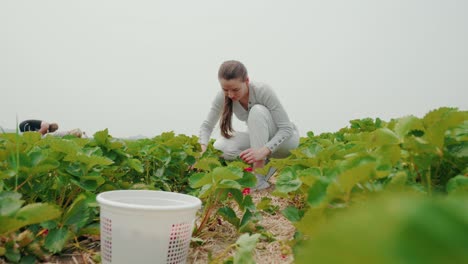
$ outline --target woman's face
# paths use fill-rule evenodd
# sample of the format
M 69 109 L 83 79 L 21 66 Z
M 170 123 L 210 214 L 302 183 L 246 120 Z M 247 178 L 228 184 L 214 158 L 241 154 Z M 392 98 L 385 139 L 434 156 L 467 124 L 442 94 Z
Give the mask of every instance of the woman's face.
M 248 99 L 248 85 L 249 79 L 247 78 L 244 82 L 243 80 L 238 78 L 239 79 L 233 79 L 229 80 L 221 79 L 219 80 L 222 88 L 224 92 L 225 96 L 229 97 L 232 101 L 238 101 L 242 99 Z

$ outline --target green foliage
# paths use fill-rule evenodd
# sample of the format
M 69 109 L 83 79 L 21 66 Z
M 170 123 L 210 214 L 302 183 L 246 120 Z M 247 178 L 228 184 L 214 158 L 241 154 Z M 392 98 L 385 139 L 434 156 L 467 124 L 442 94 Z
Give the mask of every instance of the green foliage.
M 250 234 L 244 234 L 240 236 L 236 242 L 237 250 L 235 255 L 234 256 L 234 264 L 251 264 L 255 263 L 255 262 L 252 256 L 252 251 L 254 250 L 260 236 L 260 234 L 248 235 Z
M 447 184 L 447 192 L 450 194 L 463 194 L 468 195 L 468 177 L 463 175 L 457 175 L 457 176 L 450 179 Z
M 245 171 L 235 162 L 226 167 L 216 167 L 213 169 L 210 167 L 198 166 L 198 168 L 204 167 L 208 170 L 193 174 L 189 180 L 191 188 L 198 189 L 198 196 L 202 199 L 203 203 L 202 222 L 196 227 L 194 235 L 197 235 L 203 231 L 205 225 L 213 219 L 213 211 L 217 208 L 216 214 L 220 216 L 235 227 L 241 232 L 246 232 L 255 229 L 253 223 L 257 222 L 259 217 L 254 204 L 249 194 L 250 187 L 255 186 L 256 178 L 252 173 Z M 237 203 L 238 208 L 242 211 L 239 217 L 236 213 L 231 207 L 229 203 L 232 200 Z M 212 164 L 213 157 L 202 157 L 199 162 L 203 164 Z M 210 160 L 208 162 L 204 161 L 206 159 Z
M 466 198 L 430 198 L 402 193 L 390 193 L 335 214 L 328 222 L 322 222 L 318 231 L 314 231 L 314 237 L 306 241 L 296 249 L 296 263 L 310 263 L 311 258 L 320 263 L 461 263 L 466 263 L 468 259 L 468 252 L 465 247 L 468 243 L 468 239 L 466 235 L 468 231 L 468 202 Z
M 304 213 L 304 212 L 293 206 L 289 206 L 283 210 L 282 213 L 289 221 L 294 222 L 298 222 L 303 217 Z
M 356 120 L 351 121 L 351 127 L 342 129 L 335 133 L 328 133 L 317 136 L 309 134 L 307 138 L 303 138 L 300 145 L 289 158 L 281 160 L 273 160 L 270 165 L 281 169 L 277 184 L 275 194 L 284 197 L 304 197 L 306 207 L 294 209 L 290 207 L 283 211 L 284 215 L 294 223 L 301 236 L 296 242 L 298 252 L 303 249 L 302 240 L 317 236 L 326 223 L 342 212 L 352 212 L 356 206 L 366 204 L 380 194 L 386 192 L 408 192 L 432 196 L 436 194 L 465 195 L 467 191 L 466 177 L 468 160 L 467 140 L 468 136 L 468 112 L 450 108 L 440 108 L 429 113 L 422 118 L 411 116 L 395 119 L 388 123 L 378 120 L 374 122 L 370 119 Z M 349 255 L 323 251 L 338 258 L 324 258 L 322 262 L 350 262 L 344 257 Z M 386 232 L 379 232 L 375 231 L 359 230 L 372 236 L 377 234 L 381 237 L 386 237 Z M 383 263 L 380 258 L 386 254 L 380 251 L 375 259 L 370 259 L 368 263 Z M 374 247 L 385 247 L 377 243 L 369 242 L 372 246 L 370 252 L 374 252 Z M 400 239 L 401 245 L 405 245 L 405 239 L 411 241 L 410 236 Z M 332 242 L 325 244 L 325 237 L 320 243 L 324 242 L 324 247 L 333 247 Z M 347 222 L 335 220 L 345 226 L 353 226 Z M 304 263 L 313 258 L 309 254 L 309 258 L 301 258 Z M 401 217 L 406 217 L 407 211 L 403 211 Z M 354 237 L 359 237 L 362 233 L 355 233 Z M 348 242 L 360 246 L 360 242 Z M 354 254 L 355 250 L 345 250 Z M 422 232 L 416 236 L 424 237 Z M 335 239 L 339 240 L 337 232 Z M 369 241 L 375 241 L 373 236 Z
M 21 207 L 24 201 L 20 200 L 21 194 L 13 192 L 2 192 L 0 195 L 0 221 L 3 225 L 0 225 L 0 235 L 15 231 L 25 226 L 38 223 L 59 217 L 61 212 L 59 208 L 50 204 L 38 203 L 29 204 L 23 207 Z
M 44 247 L 48 250 L 53 253 L 57 253 L 61 251 L 64 247 L 66 243 L 72 235 L 72 233 L 66 228 L 58 228 L 50 231 L 49 232 L 45 241 Z
M 298 263 L 312 259 L 326 261 L 350 262 L 360 257 L 373 263 L 385 263 L 390 260 L 402 263 L 433 263 L 446 260 L 434 255 L 437 250 L 457 261 L 465 261 L 465 256 L 458 245 L 467 245 L 467 240 L 459 235 L 466 232 L 465 198 L 468 191 L 468 112 L 450 108 L 438 108 L 421 118 L 409 116 L 386 121 L 368 118 L 352 120 L 349 126 L 336 132 L 317 135 L 310 131 L 300 140 L 300 144 L 286 159 L 272 159 L 264 170 L 271 166 L 279 169 L 274 194 L 290 201 L 290 205 L 280 212 L 295 225 L 297 232 L 293 245 Z M 170 131 L 150 139 L 124 140 L 111 137 L 107 129 L 95 133 L 92 138 L 54 137 L 32 132 L 0 135 L 0 258 L 13 262 L 31 263 L 46 260 L 48 255 L 62 252 L 81 236 L 99 235 L 99 212 L 95 197 L 100 192 L 122 189 L 147 189 L 171 191 L 192 194 L 202 199 L 203 205 L 193 236 L 203 234 L 209 222 L 222 219 L 236 228 L 240 236 L 233 248 L 237 250 L 234 257 L 227 258 L 227 263 L 253 263 L 252 252 L 262 231 L 257 224 L 261 218 L 260 211 L 276 215 L 280 208 L 272 205 L 270 197 L 264 197 L 256 205 L 249 192 L 256 184 L 255 174 L 244 170 L 251 165 L 238 160 L 229 162 L 219 158 L 219 153 L 211 143 L 203 154 L 195 136 L 176 135 Z M 421 248 L 427 248 L 427 256 L 421 256 Z M 378 199 L 382 194 L 389 199 Z M 448 195 L 446 200 L 438 197 Z M 340 257 L 350 257 L 346 261 Z

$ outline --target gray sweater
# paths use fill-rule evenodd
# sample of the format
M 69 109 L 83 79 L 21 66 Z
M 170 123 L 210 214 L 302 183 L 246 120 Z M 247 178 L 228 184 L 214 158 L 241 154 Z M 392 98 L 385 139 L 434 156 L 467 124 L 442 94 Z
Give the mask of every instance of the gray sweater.
M 257 104 L 265 106 L 270 112 L 275 123 L 278 128 L 277 132 L 271 140 L 266 145 L 270 150 L 273 153 L 280 144 L 291 136 L 296 128 L 294 124 L 290 120 L 285 110 L 273 90 L 266 84 L 254 82 L 249 82 L 249 101 L 248 110 L 245 110 L 238 101 L 233 102 L 233 112 L 238 119 L 242 121 L 247 121 L 251 107 Z M 199 143 L 207 145 L 214 127 L 220 119 L 224 105 L 224 92 L 220 90 L 213 101 L 211 108 L 205 120 L 201 125 L 199 137 Z

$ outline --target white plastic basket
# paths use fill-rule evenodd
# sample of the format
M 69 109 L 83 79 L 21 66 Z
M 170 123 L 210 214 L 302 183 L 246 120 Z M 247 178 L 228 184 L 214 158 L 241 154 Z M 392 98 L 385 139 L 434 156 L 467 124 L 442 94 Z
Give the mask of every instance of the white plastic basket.
M 101 248 L 102 263 L 136 263 L 140 264 L 149 263 L 163 263 L 171 264 L 186 263 L 194 223 L 197 211 L 201 206 L 200 199 L 189 195 L 170 192 L 142 190 L 120 190 L 100 193 L 97 197 L 100 208 Z

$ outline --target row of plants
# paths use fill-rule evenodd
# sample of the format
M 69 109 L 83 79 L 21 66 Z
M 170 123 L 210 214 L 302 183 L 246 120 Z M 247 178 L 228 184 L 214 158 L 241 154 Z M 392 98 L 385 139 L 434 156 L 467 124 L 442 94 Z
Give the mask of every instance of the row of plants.
M 125 189 L 144 189 L 169 191 L 193 194 L 200 197 L 204 203 L 201 223 L 196 228 L 194 235 L 201 234 L 208 223 L 220 215 L 243 232 L 252 229 L 252 223 L 258 213 L 250 195 L 244 191 L 255 185 L 256 177 L 247 169 L 248 165 L 241 162 L 233 162 L 229 164 L 219 158 L 219 153 L 211 147 L 202 157 L 196 136 L 176 135 L 172 132 L 164 133 L 151 139 L 123 140 L 111 137 L 106 129 L 94 134 L 92 138 L 79 138 L 68 136 L 61 138 L 51 136 L 41 137 L 39 133 L 33 132 L 0 135 L 0 257 L 15 263 L 32 263 L 49 260 L 52 254 L 58 254 L 68 249 L 87 250 L 78 242 L 84 238 L 99 236 L 99 209 L 96 200 L 97 194 L 105 191 Z M 232 208 L 232 202 L 244 212 L 238 217 Z M 244 244 L 249 242 L 241 242 L 239 247 L 244 248 Z M 249 241 L 250 236 L 240 241 Z M 220 204 L 226 204 L 220 209 Z
M 422 118 L 411 116 L 386 121 L 368 118 L 350 121 L 350 126 L 333 133 L 326 133 L 316 136 L 310 132 L 288 159 L 275 160 L 270 163 L 281 171 L 276 184 L 275 194 L 297 202 L 283 212 L 294 224 L 298 231 L 293 242 L 297 263 L 310 263 L 311 257 L 319 263 L 447 263 L 462 263 L 468 261 L 468 206 L 466 194 L 468 194 L 468 112 L 450 108 L 441 108 L 428 113 Z
M 266 168 L 273 166 L 279 170 L 273 194 L 289 201 L 290 206 L 281 212 L 295 225 L 297 231 L 291 243 L 296 263 L 309 263 L 311 258 L 331 262 L 347 256 L 350 262 L 369 256 L 368 260 L 375 263 L 385 263 L 390 259 L 400 259 L 402 264 L 418 257 L 420 248 L 443 244 L 441 254 L 464 260 L 467 256 L 466 247 L 457 247 L 455 242 L 446 244 L 448 238 L 455 237 L 457 243 L 468 245 L 467 239 L 459 234 L 467 234 L 468 222 L 466 196 L 468 192 L 468 112 L 450 108 L 441 108 L 430 112 L 422 118 L 411 116 L 386 121 L 368 118 L 350 121 L 350 126 L 333 133 L 314 134 L 310 131 L 300 144 L 287 159 L 272 159 Z M 235 253 L 226 252 L 211 258 L 211 262 L 232 263 L 253 263 L 254 259 L 251 253 L 259 239 L 272 239 L 259 224 L 261 212 L 271 210 L 266 197 L 258 204 L 254 203 L 249 191 L 257 182 L 249 165 L 239 161 L 228 162 L 219 158 L 219 153 L 210 145 L 207 151 L 201 155 L 197 136 L 176 135 L 169 131 L 151 139 L 125 140 L 113 138 L 106 129 L 88 138 L 42 136 L 36 132 L 0 134 L 0 258 L 16 263 L 32 263 L 49 260 L 50 256 L 71 249 L 87 250 L 80 242 L 83 238 L 99 236 L 99 208 L 96 202 L 96 195 L 101 192 L 120 189 L 148 189 L 180 192 L 195 195 L 203 201 L 203 208 L 193 234 L 194 242 L 203 243 L 202 237 L 210 223 L 220 218 L 233 225 L 239 234 L 239 240 L 230 247 Z M 373 247 L 377 253 L 361 252 L 356 248 L 359 243 Z M 390 237 L 387 244 L 374 243 L 380 235 Z M 409 233 L 420 239 L 412 242 Z M 444 218 L 433 212 L 443 212 Z M 428 263 L 439 258 L 428 258 Z M 354 256 L 345 252 L 357 252 Z M 425 240 L 423 234 L 432 238 Z

